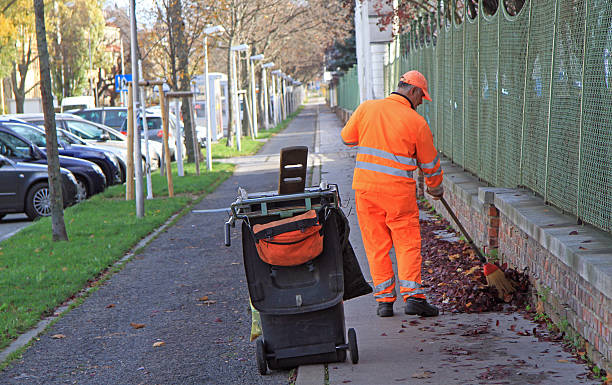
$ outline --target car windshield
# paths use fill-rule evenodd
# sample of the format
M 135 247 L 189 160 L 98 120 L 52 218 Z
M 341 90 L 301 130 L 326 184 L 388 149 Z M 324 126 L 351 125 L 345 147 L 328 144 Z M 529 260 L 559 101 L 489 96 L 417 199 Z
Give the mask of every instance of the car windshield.
M 34 144 L 39 147 L 45 147 L 46 145 L 45 135 L 33 127 L 28 125 L 17 123 L 8 122 L 3 124 L 4 125 L 23 137 L 29 140 Z
M 127 117 L 127 110 L 106 110 L 105 115 L 104 124 L 110 127 L 121 127 L 123 123 Z
M 66 131 L 62 129 L 57 130 L 58 139 L 71 144 L 83 145 L 87 145 L 87 142 L 84 141 L 77 136 Z
M 30 151 L 31 151 L 29 143 L 28 143 L 17 137 L 6 132 L 0 132 L 0 155 L 13 159 L 30 159 L 31 157 Z
M 81 111 L 76 111 L 70 112 L 73 114 L 81 117 L 87 120 L 98 123 L 102 123 L 102 111 L 100 110 L 85 110 Z
M 102 140 L 102 136 L 105 131 L 94 125 L 86 122 L 77 121 L 73 120 L 65 120 L 65 124 L 66 124 L 69 131 L 83 139 L 88 140 Z
M 147 129 L 150 131 L 157 131 L 162 130 L 162 119 L 159 117 L 155 117 L 149 116 L 146 118 L 147 122 Z M 138 126 L 142 132 L 143 129 L 142 118 L 138 117 Z M 123 132 L 127 132 L 127 119 L 123 124 L 121 129 Z M 175 126 L 173 122 L 170 122 L 171 125 L 170 129 L 172 130 Z

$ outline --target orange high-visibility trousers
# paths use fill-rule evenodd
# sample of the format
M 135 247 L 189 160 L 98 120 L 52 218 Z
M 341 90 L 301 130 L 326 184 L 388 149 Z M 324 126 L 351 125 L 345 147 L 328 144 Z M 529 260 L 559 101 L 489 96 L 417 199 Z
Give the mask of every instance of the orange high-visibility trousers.
M 396 301 L 395 277 L 389 253 L 393 245 L 396 254 L 400 294 L 405 301 L 408 297 L 425 298 L 425 293 L 421 286 L 421 242 L 418 207 L 416 201 L 416 194 L 405 195 L 355 190 L 356 208 L 363 241 L 374 285 L 374 296 L 378 302 L 392 302 Z

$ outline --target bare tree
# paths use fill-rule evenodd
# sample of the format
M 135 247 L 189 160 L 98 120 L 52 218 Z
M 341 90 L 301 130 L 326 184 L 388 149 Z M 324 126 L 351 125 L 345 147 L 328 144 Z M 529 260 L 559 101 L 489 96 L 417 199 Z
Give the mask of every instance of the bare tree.
M 52 239 L 55 241 L 68 240 L 64 219 L 60 168 L 59 161 L 58 146 L 55 120 L 55 116 L 51 86 L 51 78 L 49 64 L 49 56 L 47 44 L 45 23 L 44 6 L 44 0 L 34 0 L 35 19 L 37 43 L 39 54 L 41 88 L 44 116 L 44 123 L 46 135 L 46 146 L 49 180 L 49 186 L 51 205 L 52 229 Z

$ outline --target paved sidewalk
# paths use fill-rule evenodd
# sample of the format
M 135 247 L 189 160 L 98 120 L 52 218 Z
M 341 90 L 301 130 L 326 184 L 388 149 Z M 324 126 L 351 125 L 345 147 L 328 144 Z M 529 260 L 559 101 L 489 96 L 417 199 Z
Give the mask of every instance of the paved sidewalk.
M 376 305 L 372 295 L 346 301 L 345 306 L 346 328 L 356 328 L 360 360 L 356 366 L 349 361 L 328 365 L 329 384 L 373 385 L 377 384 L 584 384 L 597 382 L 586 380 L 587 367 L 574 363 L 571 356 L 563 351 L 559 344 L 540 342 L 534 336 L 518 336 L 516 331 L 531 331 L 536 325 L 517 314 L 494 313 L 474 314 L 444 314 L 434 318 L 422 318 L 415 316 L 408 316 L 403 313 L 403 302 L 395 302 L 395 317 L 381 318 L 375 315 Z M 321 176 L 326 182 L 339 184 L 344 210 L 351 223 L 351 241 L 367 280 L 371 280 L 354 207 L 354 194 L 351 188 L 355 151 L 342 145 L 340 136 L 341 124 L 334 114 L 326 107 L 320 106 L 317 156 L 321 161 Z M 299 368 L 297 385 L 324 384 L 324 365 Z

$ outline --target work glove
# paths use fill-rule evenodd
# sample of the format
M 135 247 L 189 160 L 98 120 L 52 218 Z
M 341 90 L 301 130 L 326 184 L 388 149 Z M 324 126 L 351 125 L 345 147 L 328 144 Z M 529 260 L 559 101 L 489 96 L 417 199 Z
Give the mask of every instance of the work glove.
M 440 185 L 436 187 L 428 187 L 427 189 L 427 193 L 432 196 L 432 199 L 437 200 L 438 200 L 443 197 L 444 190 L 442 185 Z

